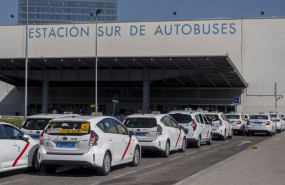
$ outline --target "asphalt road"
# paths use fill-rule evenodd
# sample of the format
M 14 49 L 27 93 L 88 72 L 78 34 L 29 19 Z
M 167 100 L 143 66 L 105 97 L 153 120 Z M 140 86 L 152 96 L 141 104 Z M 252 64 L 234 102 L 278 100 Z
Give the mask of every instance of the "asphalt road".
M 167 158 L 161 158 L 159 154 L 149 153 L 150 152 L 144 154 L 138 167 L 132 167 L 127 165 L 123 165 L 112 168 L 112 170 L 108 176 L 98 176 L 95 169 L 89 168 L 59 168 L 55 174 L 51 175 L 46 174 L 42 171 L 35 173 L 30 173 L 26 170 L 21 170 L 3 173 L 0 176 L 0 185 L 20 184 L 23 185 L 39 184 L 50 185 L 82 185 L 109 184 L 149 184 L 165 184 L 163 185 L 173 184 L 206 168 L 226 159 L 231 156 L 236 154 L 243 150 L 248 148 L 249 145 L 256 144 L 268 138 L 268 136 L 254 136 L 250 137 L 244 136 L 234 136 L 233 138 L 225 141 L 219 140 L 214 140 L 212 145 L 202 145 L 200 149 L 192 148 L 187 148 L 184 153 L 174 152 Z

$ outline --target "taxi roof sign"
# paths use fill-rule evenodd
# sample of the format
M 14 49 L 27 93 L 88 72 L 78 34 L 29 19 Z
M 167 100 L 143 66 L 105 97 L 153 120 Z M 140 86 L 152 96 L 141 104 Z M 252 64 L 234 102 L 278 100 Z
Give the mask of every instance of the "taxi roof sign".
M 160 111 L 152 111 L 151 114 L 161 114 Z
M 193 110 L 190 108 L 185 108 L 185 111 L 190 112 Z
M 64 112 L 64 114 L 73 114 L 73 112 Z
M 93 112 L 92 111 L 91 116 L 103 116 L 103 113 L 101 112 Z

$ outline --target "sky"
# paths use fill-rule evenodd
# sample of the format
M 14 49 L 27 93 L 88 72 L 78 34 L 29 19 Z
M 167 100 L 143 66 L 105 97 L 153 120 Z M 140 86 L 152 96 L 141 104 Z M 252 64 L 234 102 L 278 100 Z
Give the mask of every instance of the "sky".
M 264 11 L 264 17 L 285 17 L 285 0 L 118 0 L 118 21 L 139 21 L 148 20 L 176 20 L 203 19 L 208 18 L 212 19 L 217 18 L 238 18 L 261 17 L 260 11 Z M 0 24 L 17 24 L 17 4 L 18 0 L 0 0 Z M 176 16 L 173 15 L 173 11 L 177 12 Z M 14 19 L 11 18 L 11 14 L 15 15 Z

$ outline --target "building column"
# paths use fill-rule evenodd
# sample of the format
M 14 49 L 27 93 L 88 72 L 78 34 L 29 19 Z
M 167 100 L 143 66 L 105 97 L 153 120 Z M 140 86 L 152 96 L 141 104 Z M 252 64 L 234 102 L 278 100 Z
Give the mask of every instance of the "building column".
M 144 114 L 148 113 L 149 109 L 149 99 L 150 85 L 150 81 L 143 81 L 143 114 Z
M 42 84 L 42 113 L 48 113 L 48 97 L 49 85 L 49 81 L 43 81 Z

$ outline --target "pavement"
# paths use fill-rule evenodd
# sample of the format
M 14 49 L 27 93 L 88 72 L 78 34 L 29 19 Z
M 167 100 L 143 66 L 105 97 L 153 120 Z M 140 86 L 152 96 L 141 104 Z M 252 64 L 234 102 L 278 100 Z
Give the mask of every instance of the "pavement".
M 249 147 L 245 150 L 227 159 L 216 164 L 193 175 L 175 184 L 178 185 L 239 185 L 246 184 L 251 185 L 255 184 L 262 185 L 268 185 L 272 184 L 277 185 L 285 185 L 285 131 L 253 146 L 257 147 Z

